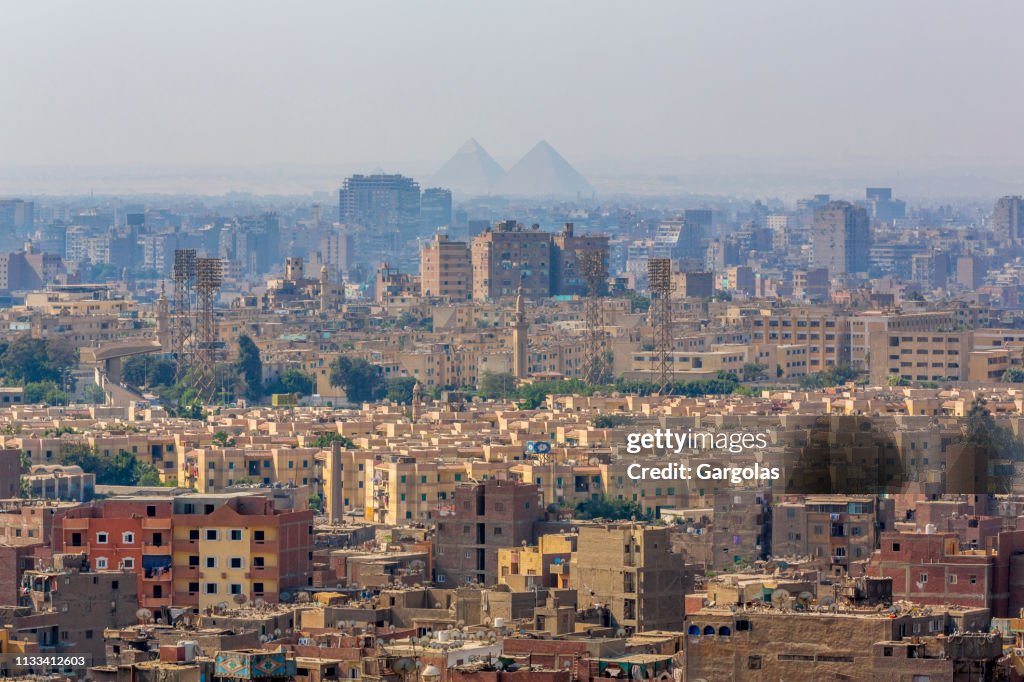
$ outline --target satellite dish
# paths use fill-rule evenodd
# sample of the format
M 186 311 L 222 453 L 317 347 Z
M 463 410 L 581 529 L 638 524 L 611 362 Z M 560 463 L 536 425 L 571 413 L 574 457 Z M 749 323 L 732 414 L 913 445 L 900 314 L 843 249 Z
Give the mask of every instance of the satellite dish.
M 284 591 L 280 593 L 280 600 L 283 602 L 290 602 L 292 598 L 292 594 L 290 592 Z
M 376 646 L 380 647 L 381 646 L 384 644 L 384 640 L 381 638 L 377 638 L 375 642 Z
M 152 611 L 147 608 L 141 608 L 136 611 L 136 617 L 140 620 L 144 622 L 148 622 L 152 619 L 153 615 Z
M 281 630 L 278 628 L 277 627 L 274 631 L 275 638 L 276 637 L 280 637 L 281 633 Z
M 619 637 L 623 637 L 627 634 L 624 628 L 619 628 L 616 632 L 616 636 Z
M 233 600 L 236 604 L 241 605 L 246 603 L 247 599 L 246 595 L 240 593 L 233 596 Z

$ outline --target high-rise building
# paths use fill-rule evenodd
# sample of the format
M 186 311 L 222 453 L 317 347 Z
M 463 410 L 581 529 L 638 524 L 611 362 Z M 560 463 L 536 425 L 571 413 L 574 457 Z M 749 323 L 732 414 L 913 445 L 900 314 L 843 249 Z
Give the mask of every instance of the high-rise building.
M 588 286 L 582 263 L 587 254 L 597 253 L 607 268 L 609 253 L 609 239 L 607 235 L 599 234 L 576 235 L 573 223 L 566 223 L 562 232 L 553 236 L 554 248 L 553 252 L 554 260 L 552 272 L 552 295 L 589 295 Z
M 892 198 L 892 189 L 887 187 L 868 187 L 866 191 L 866 199 L 872 219 L 879 222 L 890 222 L 904 218 L 906 214 L 906 205 L 904 201 Z
M 416 234 L 420 223 L 421 201 L 419 184 L 413 179 L 395 174 L 378 174 L 374 175 L 355 175 L 348 178 L 339 192 L 339 221 L 350 227 L 358 227 L 372 231 L 397 233 L 403 237 L 411 237 Z
M 831 276 L 841 276 L 868 272 L 870 261 L 871 234 L 870 223 L 866 210 L 843 201 L 831 201 L 824 207 L 815 210 L 814 219 L 811 262 L 812 267 L 822 267 L 827 268 Z
M 996 203 L 990 219 L 990 224 L 993 232 L 1001 242 L 1018 243 L 1024 240 L 1024 198 L 1018 196 L 1005 196 L 999 199 Z
M 452 227 L 452 195 L 450 190 L 441 188 L 428 188 L 423 190 L 421 198 L 420 213 L 421 226 L 424 234 L 429 234 L 442 227 Z
M 469 246 L 466 242 L 450 241 L 447 235 L 439 234 L 421 250 L 420 278 L 422 295 L 440 297 L 453 301 L 463 301 L 472 299 L 472 267 Z
M 515 295 L 520 288 L 527 298 L 541 298 L 551 294 L 553 242 L 551 233 L 540 231 L 538 226 L 528 228 L 513 221 L 503 221 L 473 238 L 471 248 L 473 271 L 473 299 L 480 301 Z
M 34 202 L 17 199 L 0 200 L 0 231 L 12 231 L 18 234 L 24 234 L 33 230 L 34 224 L 35 207 Z
M 317 256 L 313 261 L 313 265 L 327 266 L 332 279 L 338 279 L 349 273 L 353 266 L 355 251 L 354 239 L 343 226 L 336 225 L 326 231 L 320 241 Z

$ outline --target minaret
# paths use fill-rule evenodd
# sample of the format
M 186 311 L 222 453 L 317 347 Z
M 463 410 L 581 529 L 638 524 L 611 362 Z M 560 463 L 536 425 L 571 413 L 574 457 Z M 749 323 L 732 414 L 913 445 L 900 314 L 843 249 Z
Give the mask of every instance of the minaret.
M 411 419 L 414 423 L 418 418 L 417 409 L 420 402 L 422 393 L 420 384 L 417 380 L 412 390 Z
M 325 264 L 321 266 L 320 275 L 320 312 L 321 316 L 326 316 L 329 305 L 329 293 L 328 270 L 327 265 Z
M 523 379 L 527 377 L 528 354 L 528 329 L 529 325 L 526 317 L 525 304 L 522 287 L 520 287 L 515 298 L 515 309 L 512 330 L 513 356 L 513 374 L 518 379 Z
M 157 303 L 156 335 L 163 353 L 168 353 L 172 352 L 170 331 L 169 326 L 169 306 L 168 301 L 165 295 L 165 288 L 162 280 L 160 296 Z

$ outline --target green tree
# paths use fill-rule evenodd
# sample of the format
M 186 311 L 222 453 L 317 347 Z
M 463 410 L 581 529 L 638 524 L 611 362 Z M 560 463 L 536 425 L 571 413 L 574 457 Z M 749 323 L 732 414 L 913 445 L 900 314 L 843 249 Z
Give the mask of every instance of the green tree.
M 160 478 L 159 470 L 150 462 L 137 461 L 132 473 L 134 480 L 134 485 L 141 486 L 160 486 L 164 485 Z
M 94 383 L 90 383 L 83 388 L 82 392 L 84 401 L 87 403 L 96 404 L 102 404 L 106 402 L 106 395 L 103 389 L 98 385 Z
M 857 372 L 848 366 L 844 365 L 830 368 L 826 370 L 809 374 L 801 378 L 799 383 L 801 387 L 813 389 L 831 387 L 846 384 L 857 376 Z
M 329 379 L 332 386 L 343 388 L 349 401 L 358 403 L 365 402 L 373 402 L 382 399 L 386 393 L 386 386 L 382 367 L 372 364 L 361 358 L 353 359 L 346 356 L 340 356 L 331 361 Z
M 313 376 L 297 369 L 287 369 L 271 380 L 267 382 L 264 388 L 264 394 L 276 394 L 295 393 L 308 396 L 313 394 L 315 386 L 315 381 Z
M 55 405 L 67 403 L 67 396 L 52 379 L 36 382 L 30 382 L 25 384 L 23 398 L 26 404 L 38 404 Z
M 895 374 L 891 374 L 886 377 L 886 384 L 891 387 L 902 387 L 910 385 L 910 381 L 900 376 Z
M 755 381 L 763 377 L 767 369 L 767 366 L 757 363 L 745 363 L 741 370 L 741 376 L 744 381 Z
M 0 368 L 6 377 L 20 384 L 33 383 L 45 381 L 61 382 L 65 372 L 77 363 L 77 351 L 64 340 L 59 338 L 53 338 L 45 340 L 33 338 L 29 336 L 20 336 L 8 345 L 0 358 Z
M 517 395 L 517 391 L 516 387 L 517 381 L 515 377 L 510 373 L 501 373 L 483 372 L 479 378 L 478 383 L 478 394 L 485 399 L 505 399 L 513 397 Z
M 98 450 L 83 443 L 62 443 L 59 458 L 60 463 L 64 465 L 76 465 L 81 467 L 85 472 L 92 473 L 97 473 L 101 467 L 101 460 Z
M 593 519 L 622 520 L 634 518 L 641 520 L 648 520 L 649 518 L 643 511 L 638 503 L 630 501 L 610 498 L 606 496 L 601 498 L 582 501 L 576 504 L 574 517 L 584 520 Z
M 408 405 L 412 403 L 414 387 L 418 381 L 413 377 L 396 377 L 385 380 L 387 389 L 386 396 L 387 399 L 402 405 Z
M 175 374 L 175 364 L 169 360 L 156 358 L 152 355 L 142 355 L 130 358 L 126 361 L 122 369 L 122 377 L 126 383 L 137 388 L 165 386 L 173 386 Z
M 212 440 L 213 444 L 219 447 L 234 447 L 236 443 L 235 439 L 231 437 L 228 432 L 221 430 L 213 433 Z
M 349 437 L 336 433 L 326 433 L 318 436 L 310 442 L 310 446 L 322 449 L 327 449 L 331 447 L 332 443 L 337 442 L 345 449 L 356 449 L 356 445 Z
M 629 425 L 634 423 L 635 419 L 632 415 L 622 414 L 602 414 L 591 418 L 591 424 L 596 428 L 613 428 L 624 425 Z
M 998 425 L 987 408 L 987 402 L 982 398 L 976 398 L 965 417 L 962 429 L 966 442 L 973 444 L 987 450 L 989 457 L 995 459 L 1008 459 L 1016 461 L 1024 461 L 1024 443 L 1016 439 L 1011 429 Z
M 651 302 L 649 298 L 635 291 L 631 291 L 626 294 L 630 302 L 630 311 L 633 313 L 645 313 L 649 310 Z
M 1013 367 L 1011 367 L 1004 372 L 1001 378 L 1001 381 L 1007 383 L 1024 383 L 1024 369 Z
M 235 368 L 240 376 L 244 379 L 246 388 L 245 393 L 246 397 L 251 400 L 258 400 L 262 395 L 263 377 L 262 362 L 259 349 L 249 335 L 241 334 L 238 339 L 238 358 L 235 364 Z

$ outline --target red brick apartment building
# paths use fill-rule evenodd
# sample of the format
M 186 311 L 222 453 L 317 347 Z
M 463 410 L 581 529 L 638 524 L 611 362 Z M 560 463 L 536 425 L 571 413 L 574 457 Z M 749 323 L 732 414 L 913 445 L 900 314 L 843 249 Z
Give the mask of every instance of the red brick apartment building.
M 894 599 L 903 599 L 926 605 L 941 605 L 950 604 L 991 609 L 992 617 L 1003 618 L 1017 615 L 1024 606 L 1024 528 L 999 532 L 995 547 L 962 549 L 959 535 L 947 532 L 886 532 L 881 535 L 880 548 L 872 557 L 867 568 L 867 575 L 892 578 L 892 595 Z

